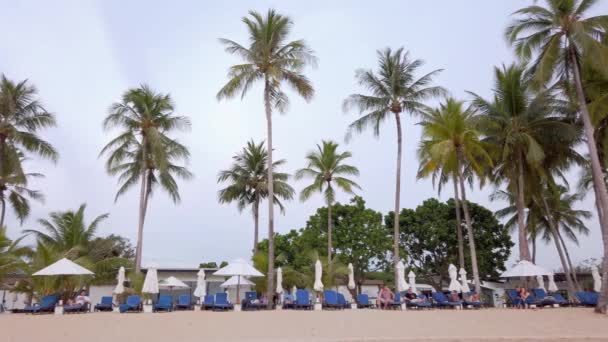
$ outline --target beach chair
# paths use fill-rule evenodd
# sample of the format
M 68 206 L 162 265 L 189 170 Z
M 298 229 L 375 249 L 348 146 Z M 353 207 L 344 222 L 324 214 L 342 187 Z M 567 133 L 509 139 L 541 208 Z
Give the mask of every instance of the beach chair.
M 452 301 L 448 300 L 448 297 L 442 292 L 435 292 L 431 294 L 436 306 L 439 308 L 444 308 L 448 307 L 452 308 L 461 307 L 462 305 L 462 301 Z
M 406 302 L 406 307 L 413 308 L 431 308 L 432 306 L 429 299 L 423 294 L 421 292 L 418 296 L 419 301 L 415 302 L 409 301 Z
M 470 308 L 477 309 L 481 308 L 482 304 L 481 301 L 471 301 L 463 300 L 463 308 Z M 473 291 L 471 291 L 466 294 L 469 296 L 471 296 L 475 294 L 477 292 Z
M 553 297 L 557 303 L 558 304 L 561 306 L 569 306 L 572 304 L 567 300 L 559 293 L 555 292 L 556 293 L 550 293 L 549 295 Z
M 366 294 L 358 294 L 356 297 L 357 308 L 373 308 L 374 306 L 369 300 L 369 296 Z
M 322 308 L 325 309 L 339 309 L 341 308 L 339 304 L 338 303 L 338 299 L 336 291 L 332 290 L 326 290 L 322 293 L 324 294 L 324 298 L 322 304 Z
M 394 297 L 394 301 L 389 306 L 390 309 L 400 310 L 402 309 L 401 304 L 401 294 L 399 293 L 395 293 Z
M 536 288 L 532 290 L 532 292 L 537 302 L 542 306 L 553 306 L 554 304 L 558 304 L 556 300 L 553 298 L 548 297 L 545 290 L 541 288 Z
M 194 308 L 190 295 L 180 295 L 178 298 L 178 302 L 174 305 L 174 309 L 177 310 L 193 310 Z
M 216 293 L 215 298 L 215 302 L 213 305 L 213 310 L 216 311 L 224 311 L 233 310 L 234 307 L 233 304 L 228 301 L 227 293 L 221 292 L 220 293 Z
M 346 302 L 345 296 L 341 293 L 337 293 L 338 304 L 341 308 L 346 309 L 350 309 L 351 307 L 349 302 L 347 300 Z
M 64 314 L 81 313 L 86 313 L 90 311 L 90 308 L 88 303 L 85 303 L 81 304 L 65 305 L 63 308 Z
M 242 301 L 242 310 L 245 311 L 261 310 L 267 308 L 266 304 L 262 303 L 258 300 L 257 293 L 254 291 L 249 291 L 245 293 L 245 297 Z
M 296 301 L 294 305 L 294 309 L 312 310 L 313 309 L 313 305 L 310 299 L 310 296 L 308 291 L 303 289 L 298 289 L 296 292 Z
M 204 298 L 203 302 L 201 305 L 201 309 L 204 310 L 212 310 L 215 302 L 214 297 L 213 295 L 206 295 Z
M 136 295 L 131 295 L 133 296 L 128 296 L 127 299 L 126 303 L 122 304 L 119 305 L 119 309 L 120 313 L 135 312 L 141 312 L 143 308 L 142 307 L 141 297 Z
M 172 311 L 173 307 L 173 299 L 171 295 L 160 295 L 157 302 L 153 306 L 153 312 L 168 312 Z
M 288 294 L 283 296 L 283 301 L 282 308 L 285 309 L 293 309 L 295 305 L 296 299 L 295 294 Z
M 37 314 L 38 313 L 53 313 L 56 305 L 58 301 L 58 297 L 54 295 L 48 295 L 50 296 L 45 296 L 41 299 L 40 303 L 36 303 L 29 307 L 27 307 L 22 311 L 25 313 Z
M 112 311 L 113 309 L 113 300 L 112 296 L 103 296 L 101 299 L 100 303 L 96 304 L 94 308 L 94 312 L 101 311 Z
M 599 297 L 597 293 L 589 292 L 578 292 L 575 294 L 577 298 L 581 305 L 586 306 L 595 306 L 597 305 L 598 297 Z
M 512 307 L 515 307 L 520 306 L 524 304 L 523 300 L 520 298 L 516 290 L 514 289 L 506 289 L 505 292 L 507 295 L 508 302 L 510 302 Z

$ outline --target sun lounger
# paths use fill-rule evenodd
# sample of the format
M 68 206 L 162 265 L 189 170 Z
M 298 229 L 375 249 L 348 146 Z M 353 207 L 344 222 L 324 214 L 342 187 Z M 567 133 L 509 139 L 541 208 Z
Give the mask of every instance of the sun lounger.
M 482 304 L 481 301 L 471 301 L 463 300 L 463 308 L 481 308 Z M 466 294 L 469 296 L 471 296 L 475 294 L 475 291 L 471 291 Z
M 202 310 L 212 310 L 215 302 L 214 297 L 213 295 L 206 295 L 203 300 L 201 307 Z
M 249 291 L 245 293 L 245 299 L 242 300 L 242 310 L 247 311 L 249 311 L 262 310 L 267 308 L 267 305 L 265 303 L 261 303 L 258 298 L 256 292 L 252 291 Z
M 599 297 L 597 293 L 589 292 L 578 292 L 577 291 L 576 296 L 581 305 L 586 306 L 596 306 L 598 301 L 598 297 Z
M 216 293 L 215 298 L 215 302 L 213 305 L 213 310 L 224 311 L 233 310 L 234 306 L 228 300 L 227 293 L 221 292 L 220 293 Z
M 557 293 L 550 293 L 549 295 L 553 297 L 557 303 L 558 304 L 561 306 L 568 306 L 572 304 L 567 300 L 559 293 L 555 292 Z
M 190 295 L 180 295 L 178 298 L 178 302 L 174 305 L 175 310 L 193 310 L 193 306 Z
M 173 307 L 173 299 L 171 295 L 160 295 L 158 299 L 158 302 L 153 305 L 153 311 L 156 312 L 168 312 L 172 311 Z
M 517 291 L 514 289 L 506 289 L 505 292 L 507 294 L 508 302 L 512 303 L 511 304 L 511 306 L 519 306 L 524 304 L 523 300 L 519 297 Z
M 356 296 L 357 308 L 373 308 L 374 306 L 369 300 L 369 296 L 366 294 L 359 294 Z
M 338 303 L 338 299 L 336 291 L 332 290 L 326 290 L 323 292 L 324 296 L 322 307 L 324 309 L 339 309 L 341 308 L 339 304 Z
M 23 310 L 24 313 L 30 313 L 34 314 L 41 313 L 53 313 L 56 305 L 58 301 L 58 297 L 54 295 L 48 295 L 50 296 L 45 296 L 41 299 L 40 303 L 36 303 L 31 306 L 24 309 Z
M 83 304 L 77 303 L 79 304 L 67 305 L 63 306 L 63 310 L 65 314 L 76 313 L 86 313 L 90 311 L 90 308 L 88 303 L 81 303 Z
M 552 306 L 559 303 L 552 297 L 548 297 L 545 290 L 541 288 L 536 288 L 532 290 L 532 292 L 536 300 L 539 305 L 544 306 Z
M 401 295 L 400 293 L 396 293 L 394 296 L 394 301 L 389 306 L 389 308 L 394 309 L 399 309 L 399 311 L 402 307 L 401 306 Z
M 104 296 L 103 298 L 102 296 L 100 303 L 96 304 L 94 308 L 94 312 L 101 311 L 112 311 L 113 309 L 113 298 L 110 296 Z
M 142 305 L 141 298 L 138 296 L 135 295 L 127 297 L 126 303 L 122 304 L 119 305 L 119 310 L 121 313 L 132 312 L 141 312 L 142 310 Z
M 431 304 L 429 300 L 424 294 L 421 293 L 417 295 L 419 300 L 417 301 L 411 302 L 413 301 L 407 301 L 406 303 L 406 307 L 413 308 L 432 308 Z
M 298 309 L 311 310 L 313 309 L 313 305 L 310 300 L 309 292 L 306 290 L 302 289 L 298 289 L 296 292 L 296 301 L 294 305 L 294 309 Z
M 347 300 L 346 302 L 345 296 L 341 293 L 337 293 L 338 304 L 341 308 L 346 309 L 350 309 L 351 307 L 349 302 Z
M 450 301 L 444 293 L 440 292 L 434 292 L 433 294 L 432 292 L 432 297 L 437 307 L 442 308 L 448 307 L 455 308 L 459 306 L 462 306 L 462 301 Z

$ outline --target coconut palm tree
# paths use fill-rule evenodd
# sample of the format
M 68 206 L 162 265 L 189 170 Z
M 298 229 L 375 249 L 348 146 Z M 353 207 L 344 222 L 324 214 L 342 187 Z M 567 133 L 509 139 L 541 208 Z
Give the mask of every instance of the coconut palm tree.
M 597 66 L 599 71 L 605 65 L 608 54 L 607 49 L 602 43 L 608 30 L 608 16 L 604 15 L 589 17 L 585 16 L 598 0 L 546 0 L 546 6 L 534 5 L 523 8 L 515 12 L 518 17 L 506 30 L 507 39 L 514 45 L 519 56 L 525 61 L 532 60 L 531 71 L 539 84 L 544 84 L 556 78 L 565 83 L 573 82 L 590 158 L 594 188 L 599 210 L 598 214 L 600 221 L 604 246 L 603 268 L 604 272 L 603 290 L 597 308 L 598 312 L 608 313 L 608 195 L 594 134 L 594 130 L 589 111 L 581 74 L 581 65 L 591 63 Z
M 0 226 L 0 285 L 2 285 L 4 280 L 7 275 L 21 271 L 27 266 L 23 258 L 31 254 L 31 248 L 20 245 L 23 237 L 13 241 L 14 240 L 9 239 L 6 233 L 6 228 Z
M 314 182 L 301 190 L 300 197 L 301 201 L 306 201 L 316 192 L 323 193 L 328 209 L 328 219 L 327 223 L 328 241 L 328 248 L 327 252 L 328 260 L 332 261 L 332 216 L 331 209 L 335 200 L 336 190 L 341 190 L 349 194 L 353 193 L 354 189 L 360 189 L 359 185 L 346 176 L 359 176 L 359 170 L 354 166 L 343 163 L 353 155 L 349 152 L 344 152 L 338 153 L 338 144 L 332 141 L 322 141 L 321 145 L 317 144 L 317 150 L 309 153 L 306 157 L 308 164 L 306 167 L 296 171 L 295 179 L 311 178 Z M 330 261 L 328 271 L 330 275 L 332 271 L 331 262 Z
M 401 114 L 405 112 L 411 115 L 416 115 L 427 109 L 424 101 L 446 94 L 442 87 L 431 86 L 433 80 L 442 70 L 434 70 L 417 79 L 415 75 L 423 64 L 422 60 L 412 60 L 407 52 L 400 48 L 394 51 L 389 48 L 377 52 L 379 68 L 377 72 L 370 70 L 360 69 L 356 71 L 355 77 L 360 85 L 369 90 L 369 95 L 359 94 L 352 94 L 344 101 L 343 108 L 345 112 L 355 107 L 362 116 L 349 126 L 346 138 L 347 142 L 354 133 L 359 133 L 368 128 L 372 128 L 375 136 L 380 134 L 380 124 L 391 117 L 395 117 L 397 132 L 397 154 L 395 190 L 393 259 L 395 283 L 398 277 L 396 267 L 399 260 L 399 230 L 400 192 L 402 149 L 402 135 Z
M 493 100 L 486 100 L 472 92 L 475 107 L 483 114 L 480 118 L 480 125 L 486 143 L 496 148 L 494 159 L 495 168 L 492 177 L 498 186 L 506 182 L 508 191 L 516 194 L 519 254 L 520 260 L 530 260 L 525 221 L 525 189 L 535 185 L 531 182 L 525 183 L 525 175 L 533 170 L 541 171 L 546 150 L 553 141 L 553 137 L 569 137 L 576 134 L 574 128 L 563 120 L 570 113 L 568 104 L 557 98 L 552 89 L 534 93 L 530 81 L 525 77 L 523 67 L 515 65 L 504 66 L 495 68 L 495 87 Z
M 486 172 L 486 167 L 492 167 L 492 160 L 483 143 L 480 139 L 480 133 L 476 130 L 477 118 L 474 112 L 464 108 L 463 103 L 452 98 L 448 98 L 439 108 L 427 112 L 422 115 L 422 139 L 419 150 L 419 155 L 425 156 L 440 165 L 444 165 L 444 169 L 454 170 L 458 179 L 463 210 L 468 236 L 473 274 L 477 293 L 481 293 L 480 282 L 473 228 L 466 197 L 465 177 L 462 169 L 467 168 L 482 178 Z
M 256 82 L 263 82 L 263 95 L 267 127 L 268 175 L 268 197 L 274 199 L 273 158 L 272 113 L 274 109 L 282 113 L 286 111 L 290 100 L 282 87 L 286 84 L 307 101 L 311 100 L 314 94 L 314 89 L 310 81 L 302 72 L 307 65 L 316 65 L 316 58 L 313 52 L 303 40 L 287 41 L 294 22 L 288 17 L 280 14 L 270 8 L 265 17 L 254 11 L 249 11 L 249 16 L 242 19 L 249 32 L 249 46 L 247 47 L 228 39 L 219 39 L 229 54 L 237 55 L 243 59 L 244 63 L 235 65 L 230 68 L 228 74 L 229 80 L 216 95 L 218 100 L 232 98 L 239 95 L 242 99 Z M 269 214 L 269 224 L 268 229 L 269 243 L 268 250 L 269 256 L 268 263 L 267 292 L 268 298 L 272 298 L 274 291 L 274 202 L 270 201 L 268 206 Z
M 157 93 L 147 86 L 143 85 L 139 88 L 129 89 L 123 94 L 121 102 L 114 103 L 103 123 L 105 129 L 119 128 L 121 130 L 118 136 L 113 139 L 101 150 L 100 155 L 107 155 L 106 170 L 111 176 L 118 175 L 120 186 L 115 197 L 115 201 L 140 181 L 140 201 L 135 266 L 136 273 L 140 272 L 142 255 L 143 229 L 149 198 L 154 188 L 160 186 L 169 196 L 174 203 L 178 203 L 180 198 L 178 185 L 175 177 L 187 180 L 192 179 L 192 175 L 185 167 L 175 164 L 181 161 L 187 162 L 190 155 L 188 149 L 177 140 L 168 135 L 177 130 L 183 131 L 190 129 L 190 122 L 187 117 L 174 115 L 174 106 L 170 95 Z
M 0 227 L 4 226 L 7 202 L 9 204 L 22 224 L 25 219 L 29 216 L 30 210 L 30 199 L 35 200 L 40 202 L 44 202 L 44 196 L 40 191 L 28 189 L 28 182 L 30 178 L 44 177 L 38 173 L 23 173 L 21 165 L 24 159 L 22 156 L 16 168 L 11 170 L 10 167 L 0 167 Z
M 268 198 L 267 165 L 268 154 L 264 146 L 264 142 L 257 144 L 252 140 L 247 143 L 240 153 L 233 156 L 233 163 L 230 169 L 221 171 L 218 176 L 218 183 L 228 182 L 228 186 L 222 189 L 218 193 L 218 198 L 220 203 L 226 203 L 237 202 L 237 208 L 241 211 L 248 206 L 251 206 L 254 220 L 254 232 L 253 255 L 256 255 L 258 251 L 258 236 L 259 208 L 261 201 Z M 294 190 L 287 182 L 289 174 L 273 171 L 274 203 L 278 205 L 281 211 L 284 212 L 284 207 L 280 200 L 291 200 L 294 194 Z M 273 170 L 285 164 L 286 160 L 283 159 L 273 162 Z

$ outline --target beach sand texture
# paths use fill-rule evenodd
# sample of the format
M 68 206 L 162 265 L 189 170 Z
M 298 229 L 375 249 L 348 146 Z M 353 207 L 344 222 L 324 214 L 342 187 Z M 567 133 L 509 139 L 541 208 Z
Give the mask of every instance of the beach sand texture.
M 293 311 L 249 312 L 201 312 L 195 311 L 152 314 L 139 314 L 95 313 L 58 316 L 54 315 L 20 315 L 14 314 L 0 315 L 0 342 L 37 341 L 74 341 L 97 342 L 119 341 L 123 342 L 140 341 L 160 342 L 185 341 L 608 341 L 608 316 L 594 314 L 592 309 L 576 308 L 535 310 L 489 309 L 469 311 L 452 310 L 404 311 L 348 310 L 331 312 Z

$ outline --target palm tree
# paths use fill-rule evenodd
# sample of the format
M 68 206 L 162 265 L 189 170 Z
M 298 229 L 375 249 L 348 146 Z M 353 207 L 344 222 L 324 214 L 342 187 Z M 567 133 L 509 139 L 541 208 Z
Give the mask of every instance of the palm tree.
M 106 169 L 111 176 L 118 175 L 120 186 L 115 197 L 115 201 L 128 190 L 140 182 L 140 199 L 137 246 L 136 245 L 135 272 L 139 273 L 141 266 L 143 234 L 143 230 L 148 201 L 154 187 L 159 186 L 168 194 L 174 203 L 180 202 L 179 189 L 175 177 L 187 180 L 192 178 L 192 174 L 184 167 L 175 164 L 180 161 L 186 162 L 190 155 L 188 149 L 177 140 L 171 138 L 169 134 L 176 130 L 186 130 L 190 128 L 190 122 L 187 117 L 174 115 L 174 106 L 170 95 L 157 93 L 147 86 L 143 85 L 139 88 L 130 89 L 123 94 L 122 101 L 112 105 L 103 123 L 106 130 L 116 127 L 121 129 L 119 135 L 113 139 L 101 150 L 100 155 L 107 154 Z
M 493 101 L 486 100 L 473 93 L 474 99 L 474 106 L 483 114 L 480 118 L 480 125 L 485 136 L 484 141 L 495 148 L 495 168 L 492 176 L 497 185 L 508 182 L 508 191 L 516 194 L 519 252 L 519 260 L 530 260 L 525 221 L 525 189 L 535 185 L 533 182 L 525 183 L 525 175 L 533 170 L 540 170 L 545 156 L 545 150 L 553 141 L 551 136 L 564 137 L 575 135 L 573 127 L 562 120 L 569 114 L 567 103 L 557 98 L 551 89 L 537 93 L 533 93 L 530 81 L 525 77 L 523 67 L 515 65 L 499 67 L 495 67 L 495 85 Z
M 322 145 L 317 145 L 317 151 L 310 152 L 306 157 L 308 164 L 305 168 L 298 170 L 295 175 L 296 179 L 311 178 L 314 182 L 303 189 L 300 194 L 300 198 L 303 202 L 307 200 L 316 192 L 323 193 L 328 207 L 328 219 L 327 223 L 328 241 L 328 247 L 327 254 L 329 262 L 328 274 L 332 274 L 332 215 L 331 211 L 335 198 L 335 193 L 338 188 L 349 194 L 353 194 L 353 189 L 360 189 L 359 185 L 345 176 L 359 176 L 359 170 L 354 166 L 343 163 L 353 155 L 349 152 L 337 153 L 338 144 L 331 141 L 322 141 Z
M 481 177 L 486 173 L 486 167 L 492 167 L 492 160 L 484 145 L 479 138 L 480 134 L 476 129 L 477 118 L 474 112 L 463 108 L 463 103 L 449 97 L 439 108 L 427 112 L 422 115 L 422 139 L 419 154 L 433 160 L 439 165 L 443 165 L 445 169 L 455 172 L 460 186 L 460 193 L 462 197 L 462 204 L 468 236 L 473 274 L 477 293 L 481 293 L 476 250 L 472 224 L 466 197 L 465 178 L 463 169 L 467 168 Z
M 249 16 L 242 19 L 247 27 L 250 37 L 249 47 L 245 47 L 231 40 L 225 39 L 219 39 L 227 52 L 241 57 L 245 63 L 235 65 L 230 68 L 228 74 L 229 80 L 216 95 L 218 100 L 234 97 L 240 95 L 242 99 L 256 82 L 263 81 L 264 87 L 263 94 L 267 127 L 268 173 L 268 198 L 274 198 L 272 120 L 273 108 L 284 113 L 287 109 L 289 100 L 282 87 L 285 83 L 308 102 L 312 99 L 314 92 L 311 82 L 302 72 L 308 64 L 316 65 L 316 58 L 311 50 L 303 40 L 287 41 L 288 37 L 292 28 L 293 23 L 289 17 L 280 14 L 270 8 L 265 17 L 254 11 L 249 11 Z M 268 206 L 269 214 L 268 237 L 269 235 L 268 258 L 267 296 L 271 299 L 274 294 L 274 202 L 270 201 Z
M 20 165 L 15 169 L 11 170 L 7 164 L 7 167 L 0 167 L 0 227 L 4 227 L 7 201 L 22 224 L 29 214 L 30 210 L 29 198 L 44 203 L 44 196 L 40 191 L 32 190 L 27 187 L 29 178 L 42 177 L 44 175 L 37 173 L 23 173 Z M 23 163 L 23 157 L 20 157 L 19 164 Z
M 604 274 L 603 290 L 597 308 L 598 312 L 608 313 L 608 192 L 605 183 L 594 134 L 594 129 L 586 102 L 587 100 L 581 76 L 581 65 L 590 63 L 602 68 L 606 60 L 607 48 L 601 44 L 608 30 L 608 16 L 585 17 L 585 15 L 598 0 L 546 0 L 546 7 L 535 5 L 523 8 L 514 13 L 519 16 L 506 30 L 507 39 L 515 45 L 518 54 L 524 62 L 534 58 L 531 64 L 531 71 L 540 85 L 557 78 L 566 83 L 573 82 L 590 157 L 594 189 L 599 208 L 598 214 L 600 221 L 604 246 L 603 270 Z
M 251 139 L 243 150 L 232 158 L 234 162 L 230 169 L 222 171 L 218 174 L 218 183 L 229 182 L 228 186 L 222 189 L 218 192 L 218 196 L 220 203 L 227 203 L 236 202 L 240 212 L 247 206 L 251 206 L 254 219 L 254 232 L 253 255 L 256 255 L 258 251 L 258 233 L 259 207 L 262 200 L 268 198 L 267 165 L 268 154 L 264 146 L 264 142 L 257 144 Z M 280 200 L 290 200 L 293 198 L 294 190 L 287 182 L 289 175 L 285 173 L 273 172 L 274 203 L 278 205 L 281 211 L 284 212 L 284 208 Z M 273 162 L 273 170 L 285 164 L 284 159 Z
M 0 226 L 0 285 L 3 285 L 3 282 L 6 276 L 23 270 L 27 266 L 23 258 L 31 253 L 31 248 L 19 245 L 23 237 L 13 241 L 9 239 L 6 233 L 6 228 Z
M 344 102 L 343 107 L 344 111 L 348 111 L 354 106 L 362 116 L 350 125 L 346 137 L 348 141 L 354 132 L 359 133 L 368 128 L 372 128 L 375 136 L 379 136 L 381 123 L 392 116 L 396 119 L 397 137 L 397 157 L 395 190 L 393 259 L 395 284 L 398 277 L 396 267 L 399 260 L 399 224 L 402 147 L 402 131 L 400 114 L 404 112 L 414 115 L 420 114 L 426 108 L 424 101 L 443 95 L 446 90 L 437 86 L 430 86 L 435 76 L 439 74 L 442 70 L 435 70 L 417 79 L 414 75 L 423 64 L 422 60 L 412 60 L 407 52 L 402 47 L 393 52 L 389 47 L 381 51 L 377 51 L 379 67 L 377 73 L 371 70 L 360 69 L 356 71 L 355 77 L 360 85 L 364 87 L 369 91 L 371 95 L 352 94 Z

